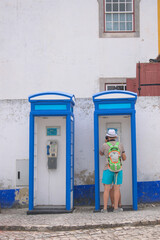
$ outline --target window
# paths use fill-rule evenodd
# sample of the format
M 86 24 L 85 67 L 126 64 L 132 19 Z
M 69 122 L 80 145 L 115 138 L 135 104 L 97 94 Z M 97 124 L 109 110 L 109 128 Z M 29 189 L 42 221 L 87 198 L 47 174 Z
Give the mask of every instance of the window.
M 140 0 L 97 0 L 99 4 L 99 37 L 102 38 L 126 38 L 139 37 L 140 35 Z
M 125 92 L 126 88 L 126 84 L 124 83 L 125 84 L 121 83 L 123 84 L 119 83 L 106 83 L 105 85 L 105 89 L 106 91 L 111 90 L 124 90 Z
M 116 90 L 124 90 L 125 92 L 126 88 L 126 78 L 100 78 L 99 81 L 99 91 L 102 92 L 100 91 Z
M 104 13 L 105 25 L 104 23 L 105 28 L 104 31 L 106 32 L 110 32 L 110 31 L 114 32 L 118 31 L 125 32 L 130 31 L 134 31 L 134 9 L 133 2 L 135 0 L 104 0 Z

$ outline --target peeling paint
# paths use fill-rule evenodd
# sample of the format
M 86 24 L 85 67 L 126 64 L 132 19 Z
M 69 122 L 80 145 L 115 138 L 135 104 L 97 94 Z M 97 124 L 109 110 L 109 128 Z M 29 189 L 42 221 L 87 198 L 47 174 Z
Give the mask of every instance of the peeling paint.
M 75 185 L 87 185 L 94 184 L 95 180 L 94 171 L 92 172 L 88 172 L 88 170 L 86 169 L 79 172 L 80 173 L 75 173 Z
M 16 204 L 20 205 L 24 205 L 28 204 L 28 197 L 29 195 L 28 188 L 21 188 L 23 189 L 16 190 L 15 193 L 15 198 Z

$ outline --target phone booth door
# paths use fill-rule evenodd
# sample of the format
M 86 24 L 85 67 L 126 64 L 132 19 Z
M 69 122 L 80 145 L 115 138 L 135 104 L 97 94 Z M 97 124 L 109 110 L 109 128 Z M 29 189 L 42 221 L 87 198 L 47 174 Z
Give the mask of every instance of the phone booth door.
M 66 117 L 35 117 L 35 140 L 36 144 L 35 153 L 35 166 L 34 170 L 35 182 L 34 180 L 35 188 L 34 186 L 35 192 L 35 206 L 40 206 L 44 205 L 51 206 L 65 205 L 66 201 Z

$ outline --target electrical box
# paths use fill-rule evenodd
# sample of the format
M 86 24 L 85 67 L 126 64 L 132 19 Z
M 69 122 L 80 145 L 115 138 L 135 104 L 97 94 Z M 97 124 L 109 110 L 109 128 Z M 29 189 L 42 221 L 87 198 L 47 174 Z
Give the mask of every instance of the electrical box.
M 29 184 L 29 160 L 27 159 L 17 159 L 16 162 L 16 186 L 28 186 Z

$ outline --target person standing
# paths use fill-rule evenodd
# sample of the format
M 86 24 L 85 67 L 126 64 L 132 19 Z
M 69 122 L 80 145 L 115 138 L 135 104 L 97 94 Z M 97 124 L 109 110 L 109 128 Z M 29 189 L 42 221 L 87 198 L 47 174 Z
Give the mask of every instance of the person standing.
M 108 134 L 107 132 L 106 137 L 108 137 L 108 142 L 105 142 L 101 148 L 99 152 L 101 156 L 105 155 L 107 161 L 103 171 L 102 183 L 104 184 L 104 192 L 103 196 L 104 204 L 104 208 L 100 211 L 106 214 L 107 210 L 107 206 L 109 197 L 109 193 L 111 188 L 112 182 L 114 185 L 114 208 L 113 212 L 115 213 L 123 210 L 122 208 L 118 208 L 118 203 L 120 196 L 120 186 L 122 183 L 123 179 L 122 160 L 125 161 L 126 159 L 126 155 L 124 149 L 123 144 L 116 141 L 117 135 L 114 129 L 109 129 Z

